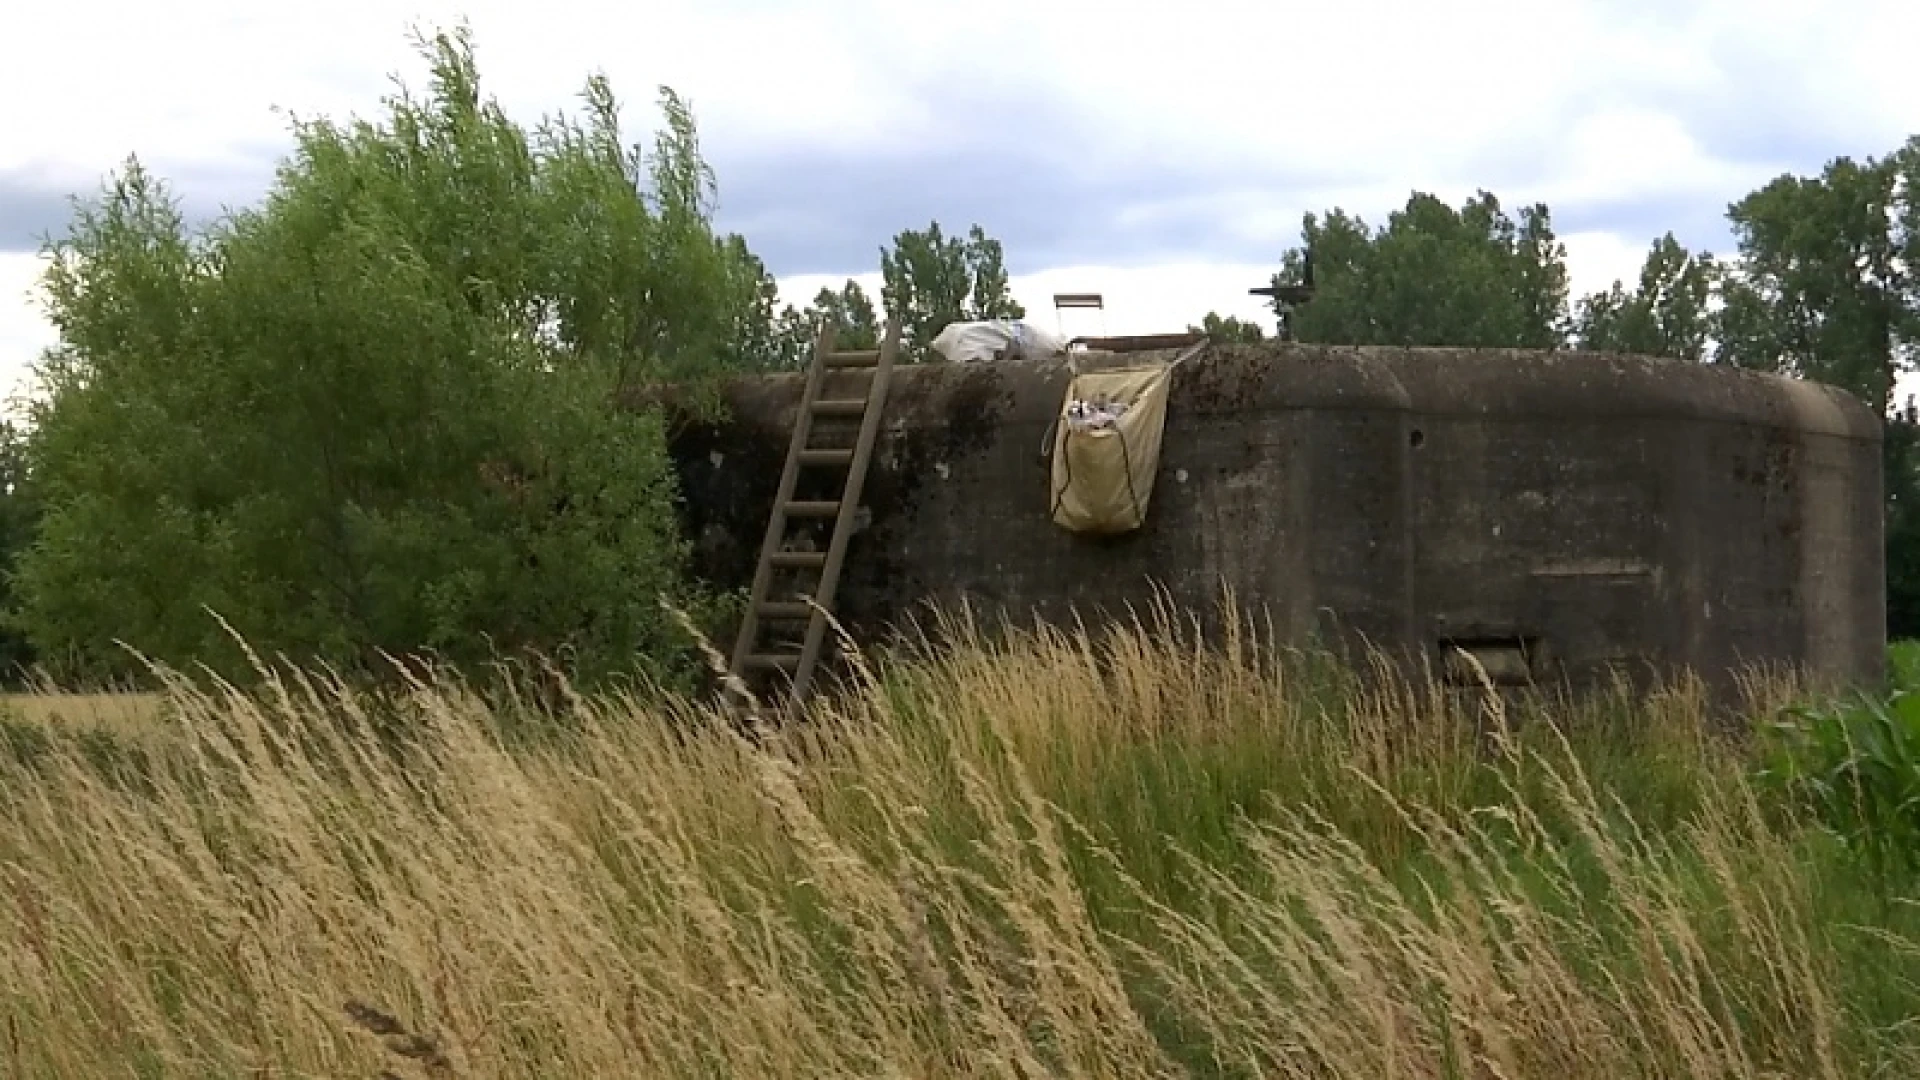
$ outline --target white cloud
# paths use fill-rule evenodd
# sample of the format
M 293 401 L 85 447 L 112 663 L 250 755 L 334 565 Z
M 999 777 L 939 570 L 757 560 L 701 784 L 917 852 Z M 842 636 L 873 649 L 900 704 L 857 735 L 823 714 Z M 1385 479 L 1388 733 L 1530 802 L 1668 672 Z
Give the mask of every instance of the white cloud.
M 54 329 L 44 318 L 41 306 L 34 298 L 39 277 L 45 266 L 44 260 L 34 254 L 0 253 L 0 412 L 7 412 L 8 400 L 27 389 L 28 364 L 57 339 Z
M 1588 294 L 1606 290 L 1617 280 L 1630 290 L 1638 282 L 1641 270 L 1651 245 L 1651 238 L 1625 238 L 1613 233 L 1593 231 L 1569 234 L 1561 238 L 1567 250 L 1570 294 L 1575 299 Z
M 712 141 L 746 144 L 921 144 L 969 117 L 940 109 L 941 97 L 999 86 L 1062 109 L 1095 132 L 1113 161 L 1168 156 L 1251 165 L 1312 164 L 1408 182 L 1482 182 L 1473 172 L 1484 156 L 1535 148 L 1547 158 L 1571 118 L 1695 95 L 1806 85 L 1833 120 L 1898 135 L 1916 120 L 1896 44 L 1920 31 L 1920 10 L 1899 0 L 1840 0 L 1816 8 L 1770 0 L 1671 5 L 1488 0 L 1473 9 L 1391 0 L 1322 4 L 1239 0 L 1153 5 L 1122 11 L 1086 1 L 972 0 L 968 4 L 839 0 L 819 4 L 669 0 L 640 5 L 601 0 L 417 0 L 404 7 L 380 0 L 265 8 L 249 0 L 187 0 L 157 8 L 116 0 L 70 0 L 62 4 L 18 5 L 5 36 L 20 43 L 0 76 L 9 139 L 0 148 L 0 166 L 53 159 L 91 175 L 134 149 L 181 161 L 206 161 L 281 140 L 285 123 L 270 107 L 339 114 L 371 111 L 392 70 L 419 71 L 403 32 L 408 23 L 472 22 L 485 75 L 515 112 L 528 118 L 566 106 L 589 70 L 606 70 L 627 96 L 643 104 L 662 81 L 691 95 Z M 85 75 L 72 68 L 73 44 L 85 41 Z
M 1757 178 L 1752 166 L 1711 158 L 1677 116 L 1644 106 L 1608 108 L 1580 118 L 1560 140 L 1562 152 L 1540 197 L 1551 206 L 1583 202 L 1682 197 L 1699 200 L 1711 206 L 1727 200 L 1723 194 L 1749 191 Z

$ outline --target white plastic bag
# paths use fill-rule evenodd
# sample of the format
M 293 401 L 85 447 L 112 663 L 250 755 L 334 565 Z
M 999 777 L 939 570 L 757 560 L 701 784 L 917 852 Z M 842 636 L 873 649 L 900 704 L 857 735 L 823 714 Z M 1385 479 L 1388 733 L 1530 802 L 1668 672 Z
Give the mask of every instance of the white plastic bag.
M 947 361 L 957 363 L 995 362 L 1016 359 L 1041 359 L 1066 352 L 1066 343 L 1059 336 L 1026 322 L 1017 320 L 988 320 L 949 323 L 931 343 L 932 348 Z

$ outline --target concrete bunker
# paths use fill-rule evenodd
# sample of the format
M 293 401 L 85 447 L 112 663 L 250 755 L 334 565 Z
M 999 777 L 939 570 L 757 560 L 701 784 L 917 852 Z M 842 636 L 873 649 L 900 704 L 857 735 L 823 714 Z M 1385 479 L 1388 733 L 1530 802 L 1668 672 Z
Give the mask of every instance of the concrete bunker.
M 1590 353 L 1273 345 L 1208 347 L 1173 373 L 1151 514 L 1138 531 L 1110 538 L 1075 534 L 1050 521 L 1046 441 L 1071 373 L 1065 360 L 897 368 L 864 500 L 871 515 L 852 541 L 836 607 L 839 619 L 862 641 L 881 636 L 923 602 L 963 599 L 987 618 L 1092 622 L 1152 606 L 1156 592 L 1199 614 L 1214 609 L 1224 584 L 1293 640 L 1371 645 L 1445 665 L 1453 647 L 1471 650 L 1500 681 L 1592 683 L 1617 671 L 1637 680 L 1689 668 L 1723 691 L 1745 664 L 1791 665 L 1821 679 L 1856 682 L 1881 678 L 1885 647 L 1880 422 L 1865 405 L 1838 390 L 1784 377 L 1639 357 Z M 750 581 L 802 386 L 798 374 L 743 378 L 728 385 L 729 421 L 680 431 L 672 445 L 699 575 L 729 589 Z M 1143 357 L 1081 353 L 1077 365 L 1134 363 Z

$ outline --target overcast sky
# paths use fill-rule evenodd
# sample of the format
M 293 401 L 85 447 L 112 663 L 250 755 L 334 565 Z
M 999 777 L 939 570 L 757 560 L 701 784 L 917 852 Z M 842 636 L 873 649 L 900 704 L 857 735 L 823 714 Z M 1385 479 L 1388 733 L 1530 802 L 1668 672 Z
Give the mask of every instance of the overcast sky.
M 744 233 L 796 302 L 851 275 L 877 289 L 878 250 L 895 232 L 936 220 L 955 232 L 976 221 L 1005 243 L 1017 299 L 1051 325 L 1053 291 L 1103 291 L 1105 320 L 1070 311 L 1067 331 L 1178 331 L 1210 309 L 1270 321 L 1248 288 L 1264 283 L 1307 211 L 1341 205 L 1376 222 L 1418 187 L 1457 202 L 1483 186 L 1511 205 L 1546 200 L 1569 250 L 1576 294 L 1634 275 L 1648 242 L 1669 228 L 1687 245 L 1726 252 L 1725 205 L 1782 171 L 1815 172 L 1833 155 L 1881 155 L 1920 129 L 1909 54 L 1920 33 L 1920 5 L 1910 0 L 1495 0 L 1474 4 L 1410 0 L 1112 3 L 1012 0 L 941 4 L 896 0 L 543 0 L 539 3 L 345 0 L 301 5 L 215 0 L 146 5 L 108 0 L 0 0 L 0 381 L 9 390 L 52 334 L 33 295 L 41 238 L 64 230 L 69 193 L 90 193 L 131 152 L 168 180 L 194 216 L 257 200 L 288 143 L 286 113 L 373 116 L 393 76 L 425 86 L 407 28 L 470 22 L 483 80 L 517 119 L 576 108 L 586 75 L 603 70 L 624 102 L 634 138 L 651 137 L 656 86 L 667 83 L 690 99 L 718 182 L 720 225 Z

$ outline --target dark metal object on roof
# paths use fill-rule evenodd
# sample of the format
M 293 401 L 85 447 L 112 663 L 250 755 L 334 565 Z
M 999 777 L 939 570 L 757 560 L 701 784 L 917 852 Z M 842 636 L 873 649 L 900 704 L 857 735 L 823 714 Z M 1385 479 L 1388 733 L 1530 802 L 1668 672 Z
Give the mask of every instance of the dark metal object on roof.
M 1078 337 L 1071 340 L 1070 345 L 1083 345 L 1091 350 L 1118 353 L 1125 353 L 1183 348 L 1205 340 L 1206 335 L 1202 333 L 1187 332 L 1165 334 L 1104 337 Z
M 1279 341 L 1293 341 L 1292 320 L 1295 308 L 1312 300 L 1315 291 L 1312 252 L 1308 249 L 1302 258 L 1303 270 L 1301 283 L 1286 285 L 1277 284 L 1249 290 L 1250 295 L 1265 296 L 1273 300 L 1278 319 L 1277 336 Z

